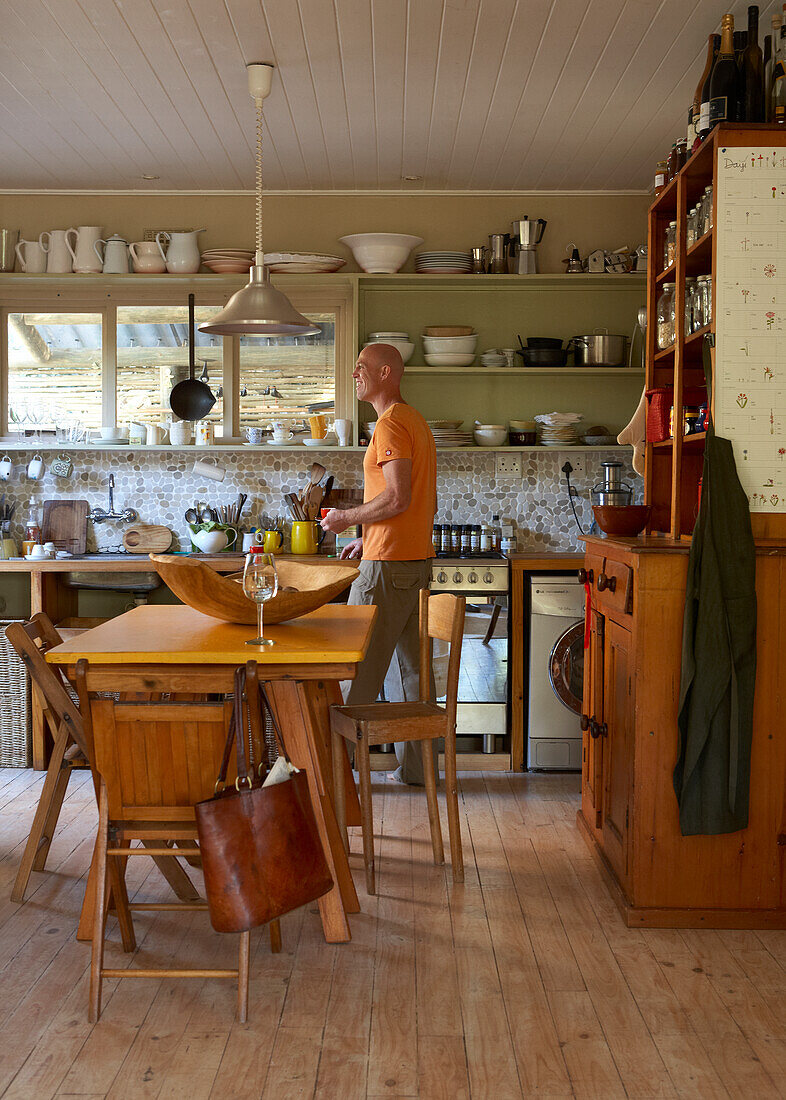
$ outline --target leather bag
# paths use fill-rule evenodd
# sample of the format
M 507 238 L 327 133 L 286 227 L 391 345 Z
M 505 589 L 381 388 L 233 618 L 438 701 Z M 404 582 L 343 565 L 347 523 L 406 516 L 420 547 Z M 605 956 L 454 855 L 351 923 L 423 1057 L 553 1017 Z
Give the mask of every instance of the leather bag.
M 226 745 L 214 796 L 195 805 L 195 811 L 209 913 L 216 932 L 239 932 L 260 926 L 324 895 L 334 886 L 319 836 L 305 771 L 293 771 L 288 781 L 262 786 L 268 769 L 267 757 L 250 776 L 246 763 L 244 709 L 246 669 L 236 669 L 234 704 Z M 236 747 L 238 777 L 233 785 L 224 786 L 233 743 Z M 288 762 L 275 716 L 262 688 L 259 694 L 271 718 L 280 748 Z

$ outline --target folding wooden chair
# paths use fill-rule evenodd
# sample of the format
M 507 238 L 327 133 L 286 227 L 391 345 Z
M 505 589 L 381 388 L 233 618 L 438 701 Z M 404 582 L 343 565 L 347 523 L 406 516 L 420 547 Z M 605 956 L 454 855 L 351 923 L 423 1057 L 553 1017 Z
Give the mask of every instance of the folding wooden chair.
M 331 706 L 330 713 L 332 736 L 336 815 L 344 844 L 349 851 L 345 816 L 344 739 L 354 744 L 359 777 L 364 861 L 368 894 L 375 894 L 374 846 L 369 747 L 399 741 L 421 741 L 423 765 L 434 861 L 442 864 L 444 855 L 433 762 L 434 740 L 445 739 L 446 796 L 453 877 L 454 882 L 463 881 L 464 875 L 458 807 L 456 768 L 456 713 L 465 606 L 465 598 L 443 593 L 430 596 L 427 590 L 421 590 L 419 611 L 420 649 L 419 701 L 374 703 L 369 705 Z M 428 701 L 431 666 L 431 641 L 435 637 L 450 643 L 445 708 Z
M 89 696 L 86 689 L 88 662 L 78 661 L 76 679 L 82 711 L 90 710 L 96 769 L 99 775 L 99 819 L 97 849 L 97 881 L 92 948 L 89 1018 L 94 1023 L 100 1016 L 103 977 L 198 977 L 236 978 L 238 983 L 238 1018 L 243 1023 L 247 1020 L 250 932 L 240 933 L 237 969 L 114 969 L 103 967 L 107 889 L 111 883 L 120 922 L 131 924 L 131 913 L 138 910 L 207 910 L 205 901 L 129 904 L 122 876 L 117 872 L 119 861 L 140 855 L 172 859 L 184 853 L 169 846 L 172 842 L 193 843 L 197 837 L 194 804 L 212 796 L 226 741 L 232 702 L 132 700 L 126 701 Z M 261 718 L 257 708 L 248 708 L 251 726 L 250 745 L 261 743 Z M 280 928 L 278 920 L 270 923 L 271 949 L 280 951 Z M 229 773 L 230 781 L 235 768 L 233 750 Z M 142 840 L 142 846 L 133 846 L 133 840 Z M 258 747 L 252 759 L 260 760 Z

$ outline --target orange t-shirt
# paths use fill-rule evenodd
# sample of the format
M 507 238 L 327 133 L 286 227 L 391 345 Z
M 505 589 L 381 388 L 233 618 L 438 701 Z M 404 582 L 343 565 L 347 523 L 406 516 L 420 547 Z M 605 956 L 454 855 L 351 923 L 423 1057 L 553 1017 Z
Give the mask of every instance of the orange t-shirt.
M 422 415 L 409 404 L 395 403 L 379 417 L 364 458 L 364 502 L 370 501 L 386 488 L 383 467 L 386 462 L 399 459 L 411 459 L 411 498 L 409 506 L 405 511 L 389 519 L 363 525 L 363 559 L 405 561 L 433 558 L 432 528 L 436 507 L 436 451 L 434 437 Z

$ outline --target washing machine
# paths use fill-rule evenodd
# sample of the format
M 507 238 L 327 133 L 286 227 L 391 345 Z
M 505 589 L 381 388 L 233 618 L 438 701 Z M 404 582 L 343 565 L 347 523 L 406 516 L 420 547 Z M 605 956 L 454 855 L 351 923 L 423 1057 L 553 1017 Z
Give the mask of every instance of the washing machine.
M 580 726 L 584 653 L 584 590 L 573 576 L 555 576 L 551 574 L 531 574 L 530 579 L 530 594 L 528 744 L 528 765 L 529 769 L 581 770 L 582 738 Z

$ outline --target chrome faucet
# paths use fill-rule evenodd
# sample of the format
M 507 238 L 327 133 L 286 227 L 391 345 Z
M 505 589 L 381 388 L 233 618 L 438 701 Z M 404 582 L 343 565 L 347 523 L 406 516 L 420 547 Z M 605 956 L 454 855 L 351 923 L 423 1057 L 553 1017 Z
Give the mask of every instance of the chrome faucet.
M 134 522 L 138 517 L 137 512 L 131 508 L 127 508 L 119 513 L 115 511 L 114 504 L 114 474 L 109 474 L 109 506 L 108 510 L 98 507 L 94 507 L 87 516 L 94 523 L 99 523 L 108 520 L 120 520 L 126 522 Z

